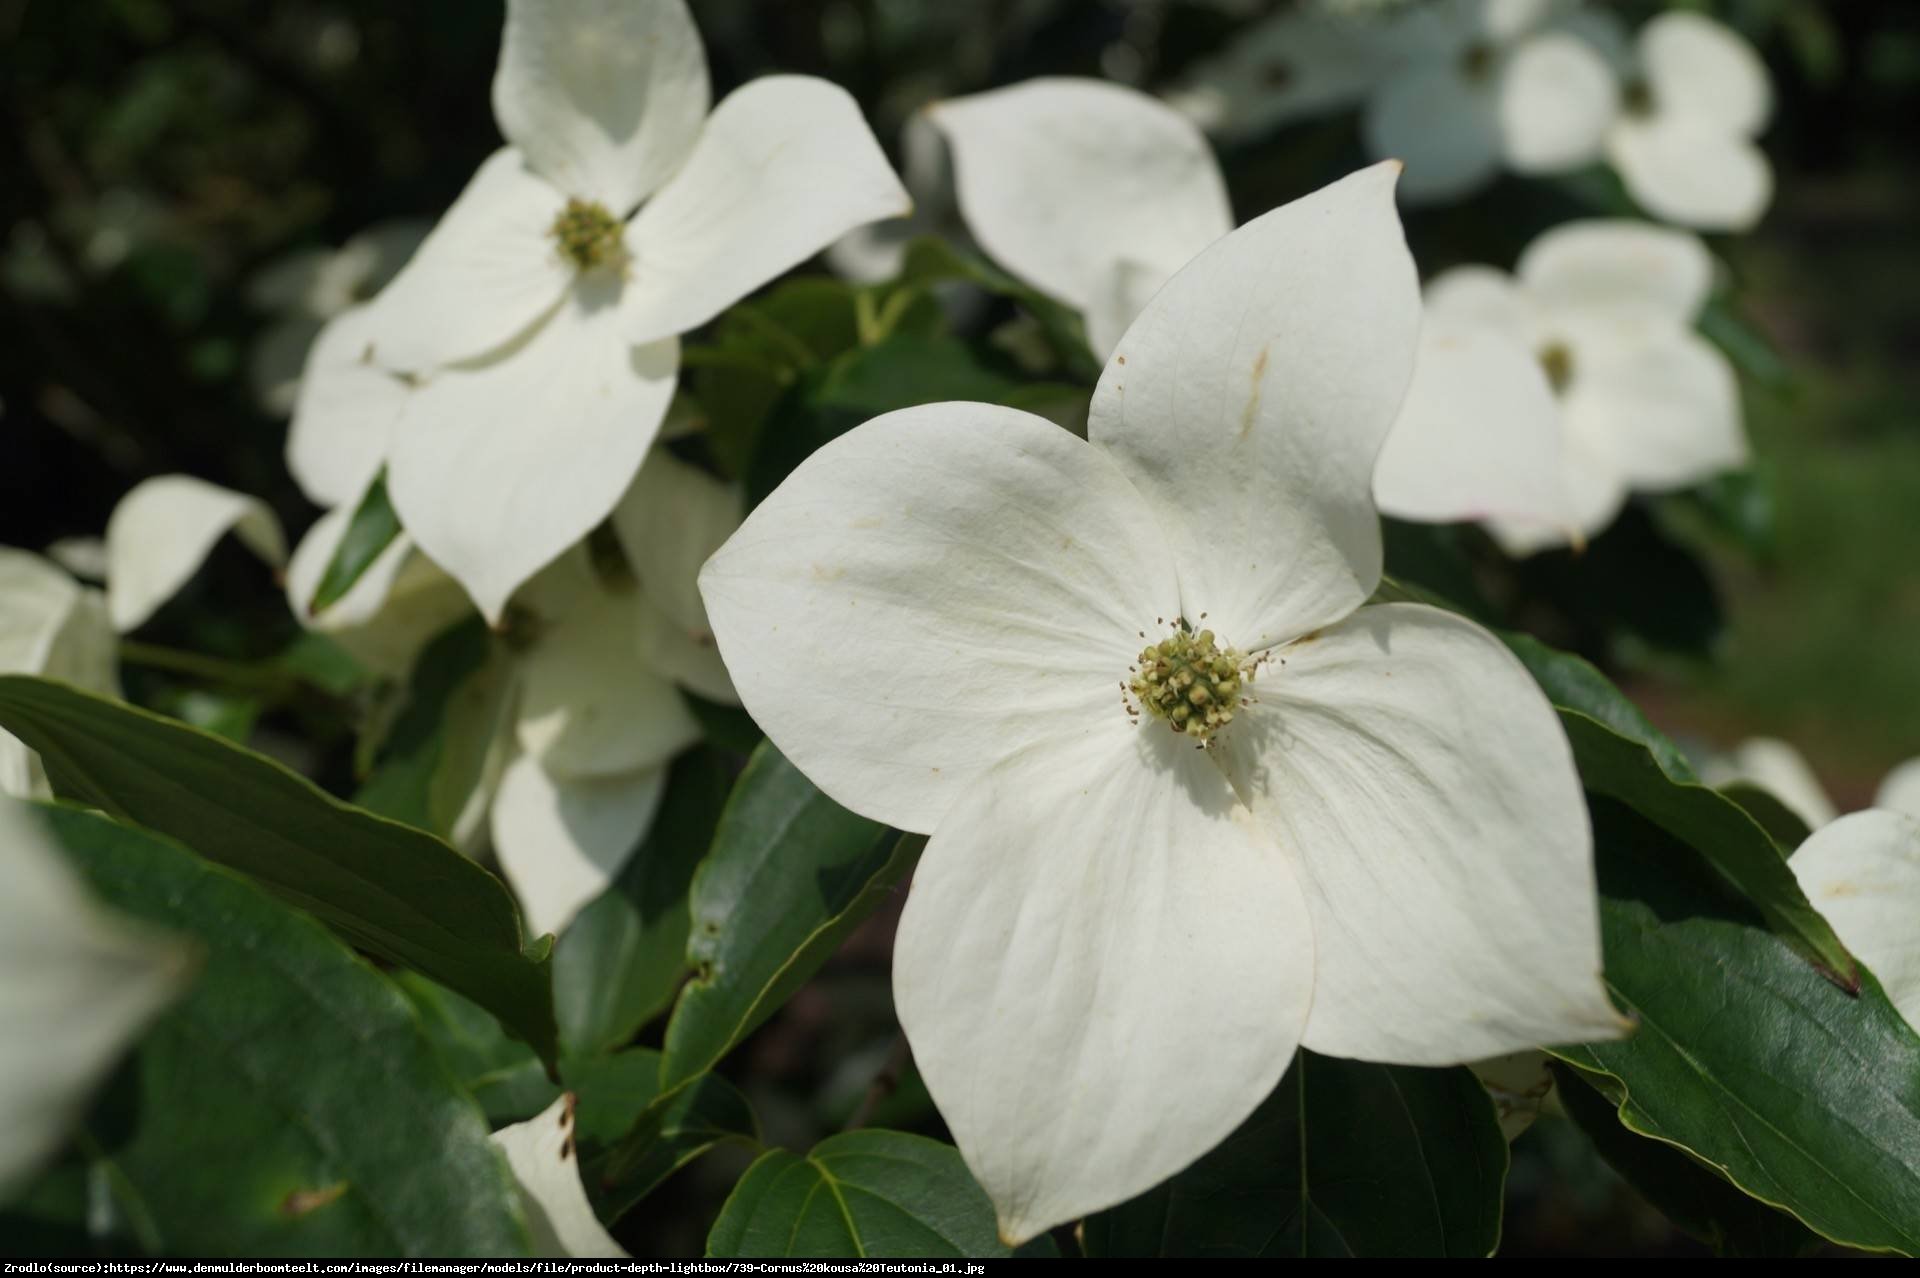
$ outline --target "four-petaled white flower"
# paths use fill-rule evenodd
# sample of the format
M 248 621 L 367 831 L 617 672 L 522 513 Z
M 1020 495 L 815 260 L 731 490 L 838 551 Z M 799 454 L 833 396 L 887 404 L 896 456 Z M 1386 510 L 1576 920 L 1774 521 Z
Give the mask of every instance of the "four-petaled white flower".
M 1514 458 L 1527 458 L 1533 436 L 1559 434 L 1565 516 L 1559 521 L 1497 508 L 1484 511 L 1493 534 L 1513 553 L 1527 553 L 1591 536 L 1610 525 L 1631 490 L 1670 491 L 1744 465 L 1748 459 L 1735 376 L 1724 355 L 1691 328 L 1711 291 L 1714 264 L 1703 245 L 1690 234 L 1626 219 L 1563 223 L 1525 249 L 1513 276 L 1487 266 L 1451 268 L 1430 281 L 1424 294 L 1428 333 L 1435 340 L 1504 348 L 1511 392 L 1502 412 L 1491 382 L 1465 386 L 1444 367 L 1417 375 L 1402 411 L 1404 421 L 1450 423 L 1457 439 L 1465 405 L 1486 437 L 1474 459 L 1512 448 Z M 1380 461 L 1378 488 L 1382 509 L 1416 515 L 1432 493 L 1447 496 L 1456 459 L 1434 445 L 1443 431 L 1396 428 Z M 1551 388 L 1558 421 L 1542 415 L 1541 380 Z M 1468 478 L 1485 485 L 1488 470 L 1482 466 Z
M 1528 176 L 1564 173 L 1607 158 L 1642 208 L 1664 220 L 1705 230 L 1742 230 L 1757 222 L 1772 198 L 1771 167 L 1754 142 L 1771 112 L 1771 88 L 1764 65 L 1746 40 L 1719 22 L 1695 13 L 1661 13 L 1631 38 L 1612 12 L 1570 0 L 1441 0 L 1386 17 L 1289 10 L 1252 29 L 1221 55 L 1202 64 L 1169 99 L 1218 136 L 1243 139 L 1306 116 L 1361 106 L 1363 137 L 1372 154 L 1406 161 L 1401 197 L 1412 203 L 1457 199 L 1480 189 L 1504 170 Z
M 930 836 L 900 924 L 893 972 L 897 1010 L 923 1076 L 1012 1242 L 1143 1192 L 1218 1143 L 1273 1089 L 1297 1046 L 1366 1059 L 1439 1065 L 1619 1031 L 1602 988 L 1590 831 L 1569 747 L 1546 700 L 1496 638 L 1452 614 L 1414 605 L 1363 606 L 1380 579 L 1381 549 L 1370 474 L 1410 373 L 1419 321 L 1417 281 L 1393 208 L 1394 165 L 1380 165 L 1268 214 L 1217 242 L 1172 278 L 1122 338 L 1096 390 L 1086 440 L 1014 409 L 948 403 L 887 414 L 824 446 L 761 504 L 702 571 L 701 586 L 721 650 L 746 705 L 777 746 L 831 796 L 865 816 Z
M 106 581 L 105 591 L 81 584 L 54 561 L 22 550 L 0 546 L 0 671 L 57 679 L 110 697 L 119 697 L 118 635 L 138 629 L 190 580 L 212 550 L 227 533 L 275 567 L 285 560 L 284 538 L 276 517 L 261 500 L 186 475 L 163 475 L 139 483 L 119 501 L 109 519 L 104 542 L 96 551 L 68 543 L 62 553 L 78 562 L 91 559 Z M 10 734 L 0 729 L 0 793 L 42 798 L 51 792 L 38 757 Z
M 1392 68 L 1370 91 L 1362 115 L 1362 135 L 1373 156 L 1401 158 L 1407 166 L 1400 195 L 1410 203 L 1453 200 L 1482 187 L 1506 169 L 1526 176 L 1567 172 L 1600 159 L 1604 134 L 1618 111 L 1619 85 L 1607 60 L 1582 29 L 1587 15 L 1576 5 L 1555 0 L 1444 0 L 1411 10 L 1382 29 Z
M 475 676 L 449 709 L 451 727 L 478 772 L 445 796 L 457 809 L 440 814 L 457 845 L 472 850 L 491 845 L 534 933 L 559 932 L 617 877 L 644 837 L 662 803 L 671 760 L 702 734 L 679 689 L 725 704 L 739 700 L 717 653 L 696 585 L 697 567 L 740 523 L 743 499 L 737 489 L 656 449 L 612 513 L 601 565 L 589 544 L 572 547 L 513 596 L 496 660 Z M 402 533 L 340 600 L 314 616 L 306 606 L 347 528 L 349 510 L 342 506 L 321 519 L 296 552 L 287 578 L 294 613 L 385 674 L 403 678 L 432 637 L 469 612 L 465 594 Z
M 1772 91 L 1766 68 L 1753 48 L 1730 28 L 1697 13 L 1667 12 L 1652 19 L 1638 32 L 1623 71 L 1626 85 L 1621 113 L 1606 134 L 1606 153 L 1639 206 L 1663 220 L 1711 231 L 1741 231 L 1755 225 L 1772 200 L 1773 176 L 1767 157 L 1754 142 L 1772 114 Z
M 81 1117 L 91 1094 L 138 1032 L 184 987 L 193 959 L 188 945 L 110 912 L 91 898 L 61 857 L 35 808 L 0 794 L 0 1201 L 5 1201 L 56 1150 L 72 1124 Z
M 410 534 L 497 622 L 513 590 L 606 517 L 640 466 L 665 414 L 678 370 L 678 337 L 857 225 L 907 211 L 908 201 L 850 96 L 832 84 L 810 77 L 774 76 L 748 83 L 709 112 L 708 68 L 684 0 L 510 0 L 492 100 L 507 145 L 486 161 L 410 262 L 373 304 L 367 332 L 372 362 L 421 379 L 402 407 L 384 458 L 392 501 Z

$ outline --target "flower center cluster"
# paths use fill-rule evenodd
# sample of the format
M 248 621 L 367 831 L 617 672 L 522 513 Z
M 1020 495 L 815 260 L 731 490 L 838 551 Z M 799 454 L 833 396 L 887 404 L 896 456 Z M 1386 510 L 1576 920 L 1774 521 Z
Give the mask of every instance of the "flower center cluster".
M 1211 629 L 1194 632 L 1183 617 L 1172 635 L 1143 649 L 1126 690 L 1150 716 L 1166 722 L 1171 729 L 1203 744 L 1231 722 L 1241 704 L 1244 686 L 1252 681 L 1258 663 L 1237 650 L 1219 646 Z M 1139 713 L 1130 702 L 1129 714 Z
M 1571 383 L 1573 372 L 1572 353 L 1565 344 L 1553 343 L 1540 351 L 1539 360 L 1553 391 L 1557 394 L 1563 394 Z
M 1476 81 L 1488 78 L 1493 72 L 1497 56 L 1496 48 L 1492 43 L 1483 41 L 1470 46 L 1461 56 L 1460 68 L 1463 76 L 1467 79 Z
M 582 271 L 619 261 L 626 255 L 622 239 L 623 223 L 598 202 L 570 198 L 565 207 L 556 217 L 549 232 L 557 242 L 560 254 Z
M 1623 90 L 1622 99 L 1623 108 L 1627 114 L 1640 118 L 1651 116 L 1655 112 L 1656 104 L 1651 85 L 1644 79 L 1637 78 L 1626 85 Z

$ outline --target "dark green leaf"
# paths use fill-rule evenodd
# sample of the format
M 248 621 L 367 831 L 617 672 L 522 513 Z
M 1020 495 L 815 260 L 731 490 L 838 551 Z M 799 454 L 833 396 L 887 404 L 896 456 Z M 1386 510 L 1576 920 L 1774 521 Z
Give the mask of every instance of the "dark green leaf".
M 694 878 L 691 895 L 692 930 L 686 955 L 697 973 L 680 992 L 666 1032 L 663 1087 L 669 1089 L 708 1070 L 808 980 L 854 926 L 874 910 L 916 860 L 922 840 L 895 836 L 881 825 L 852 814 L 822 794 L 768 742 L 761 746 L 736 784 L 719 822 L 710 852 Z
M 1003 402 L 1024 386 L 1015 374 L 956 339 L 897 335 L 870 347 L 860 347 L 808 372 L 783 399 L 767 424 L 745 478 L 749 502 L 757 503 L 814 450 L 872 418 L 901 408 L 946 401 Z
M 1680 1146 L 1762 1201 L 1782 1206 L 1824 1237 L 1861 1248 L 1920 1252 L 1920 1040 L 1864 969 L 1855 995 L 1826 981 L 1766 925 L 1761 915 L 1658 826 L 1618 802 L 1593 799 L 1607 983 L 1617 1003 L 1641 1024 L 1627 1040 L 1553 1050 L 1609 1091 L 1628 1130 Z
M 1793 370 L 1776 350 L 1771 341 L 1740 314 L 1728 296 L 1722 294 L 1711 298 L 1700 316 L 1699 325 L 1702 334 L 1722 350 L 1739 369 L 1762 384 L 1777 388 L 1789 385 L 1793 380 Z
M 351 520 L 308 605 L 309 612 L 318 614 L 343 597 L 400 533 L 401 525 L 387 494 L 385 476 L 383 471 L 373 482 L 354 511 Z
M 479 778 L 487 750 L 495 738 L 493 721 L 503 708 L 508 682 L 502 663 L 493 660 L 495 643 L 481 618 L 475 617 L 447 629 L 422 650 L 407 686 L 407 699 L 383 742 L 375 769 L 353 798 L 357 806 L 447 838 Z
M 1001 1258 L 1012 1253 L 998 1237 L 993 1208 L 952 1147 L 904 1133 L 868 1129 L 831 1136 L 803 1156 L 783 1150 L 770 1151 L 753 1164 L 735 1186 L 709 1236 L 706 1254 L 714 1258 L 773 1257 Z
M 682 696 L 705 733 L 707 740 L 717 747 L 741 755 L 747 755 L 757 748 L 764 735 L 743 707 L 709 701 L 683 691 Z
M 1775 512 L 1772 488 L 1763 469 L 1757 466 L 1747 470 L 1720 475 L 1668 499 L 1662 513 L 1688 513 L 1696 515 L 1713 531 L 1721 535 L 1758 560 L 1767 561 L 1775 552 Z
M 1582 781 L 1589 793 L 1619 800 L 1700 855 L 1723 879 L 1753 903 L 1771 927 L 1844 984 L 1852 983 L 1857 966 L 1828 923 L 1808 901 L 1774 839 L 1734 802 L 1710 787 L 1669 776 L 1647 746 L 1623 736 L 1584 714 L 1563 708 L 1560 718 L 1571 742 Z
M 317 924 L 238 877 L 154 836 L 80 811 L 49 809 L 51 825 L 75 865 L 109 905 L 198 940 L 205 964 L 184 998 L 158 1020 L 136 1050 L 136 1105 L 127 1132 L 95 1131 L 103 1162 L 138 1206 L 167 1252 L 186 1255 L 369 1255 L 422 1256 L 523 1254 L 528 1244 L 513 1182 L 477 1108 L 447 1073 L 400 993 Z
M 395 963 L 414 968 L 483 1004 L 550 1061 L 558 1049 L 545 945 L 524 946 L 514 900 L 496 878 L 433 836 L 340 802 L 278 763 L 191 727 L 59 684 L 20 676 L 0 676 L 0 723 L 40 754 L 55 791 L 179 840 L 205 857 L 251 875 L 265 887 L 333 926 L 353 943 Z
M 951 280 L 963 281 L 1018 304 L 1037 320 L 1067 374 L 1077 381 L 1094 384 L 1102 372 L 1102 363 L 1088 347 L 1083 321 L 1075 311 L 941 237 L 926 236 L 908 245 L 903 264 L 901 282 L 925 285 Z
M 1742 782 L 1719 787 L 1720 793 L 1740 807 L 1773 838 L 1783 854 L 1789 854 L 1808 838 L 1812 831 L 1807 822 L 1772 793 L 1756 785 Z
M 1670 1145 L 1633 1134 L 1619 1122 L 1615 1107 L 1570 1067 L 1557 1062 L 1552 1066 L 1557 1092 L 1567 1114 L 1592 1141 L 1604 1160 L 1646 1199 L 1683 1230 L 1725 1254 L 1739 1256 L 1796 1256 L 1820 1241 L 1796 1220 L 1739 1191 L 1722 1177 Z
M 607 1050 L 627 1042 L 641 1026 L 665 1009 L 688 971 L 689 893 L 696 868 L 709 849 L 727 794 L 730 776 L 712 750 L 685 753 L 673 766 L 661 809 L 643 844 L 611 887 L 580 913 L 557 944 L 554 959 L 555 1001 L 565 1051 L 576 1056 Z
M 1507 1150 L 1492 1103 L 1470 1070 L 1374 1065 L 1301 1052 L 1272 1096 L 1229 1139 L 1186 1171 L 1129 1203 L 1088 1218 L 1083 1231 L 1089 1257 L 1489 1256 L 1499 1243 Z
M 1620 692 L 1597 668 L 1583 658 L 1548 647 L 1527 634 L 1501 631 L 1500 636 L 1558 708 L 1580 712 L 1618 734 L 1646 747 L 1668 778 L 1678 783 L 1697 780 L 1690 764 L 1676 745 L 1648 721 L 1638 707 Z
M 759 1123 L 748 1101 L 729 1081 L 708 1073 L 666 1092 L 659 1088 L 662 1065 L 659 1053 L 639 1048 L 600 1061 L 621 1062 L 618 1091 L 609 1086 L 606 1066 L 597 1062 L 569 1068 L 586 1072 L 579 1085 L 584 1107 L 590 1095 L 595 1102 L 581 1117 L 582 1167 L 589 1194 L 603 1220 L 616 1221 L 674 1172 L 720 1143 L 759 1145 Z

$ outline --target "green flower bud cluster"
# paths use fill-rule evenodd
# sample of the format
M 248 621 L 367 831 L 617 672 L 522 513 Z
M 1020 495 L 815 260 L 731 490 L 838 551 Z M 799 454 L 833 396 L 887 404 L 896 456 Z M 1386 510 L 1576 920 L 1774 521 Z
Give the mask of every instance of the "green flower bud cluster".
M 561 255 L 582 271 L 620 261 L 624 256 L 623 223 L 598 202 L 572 198 L 550 226 L 550 234 L 556 239 Z
M 1220 648 L 1211 629 L 1193 632 L 1183 619 L 1173 635 L 1142 650 L 1127 690 L 1147 713 L 1166 722 L 1172 730 L 1204 743 L 1232 721 L 1242 701 L 1243 687 L 1253 680 L 1256 665 L 1237 650 Z

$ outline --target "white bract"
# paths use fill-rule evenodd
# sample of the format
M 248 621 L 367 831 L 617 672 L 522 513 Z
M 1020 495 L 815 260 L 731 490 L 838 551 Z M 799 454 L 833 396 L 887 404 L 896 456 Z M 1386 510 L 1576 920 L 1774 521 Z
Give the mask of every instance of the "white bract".
M 373 296 L 390 281 L 427 233 L 427 224 L 412 220 L 382 222 L 354 236 L 338 249 L 314 248 L 293 251 L 261 271 L 249 284 L 248 299 L 253 306 L 278 317 L 252 344 L 249 370 L 257 398 L 264 409 L 282 417 L 294 409 L 301 389 L 303 368 L 313 342 L 327 321 Z
M 120 696 L 115 648 L 117 637 L 109 620 L 104 593 L 79 584 L 55 563 L 29 552 L 0 546 L 0 674 L 22 674 L 57 679 L 90 691 Z M 0 729 L 0 796 L 47 797 L 52 793 L 38 756 L 4 729 Z
M 1427 425 L 1396 429 L 1379 464 L 1381 508 L 1418 517 L 1424 505 L 1458 500 L 1462 474 L 1497 492 L 1490 477 L 1505 473 L 1510 505 L 1485 510 L 1489 528 L 1511 553 L 1525 553 L 1583 540 L 1610 525 L 1631 491 L 1667 491 L 1688 486 L 1747 463 L 1736 378 L 1724 355 L 1692 329 L 1712 285 L 1713 263 L 1702 243 L 1687 233 L 1623 219 L 1565 223 L 1538 238 L 1523 253 L 1513 276 L 1483 265 L 1453 268 L 1430 280 L 1424 295 L 1428 340 L 1472 342 L 1490 357 L 1482 380 L 1430 374 L 1424 362 L 1403 407 L 1403 420 Z M 1523 498 L 1543 482 L 1537 436 L 1559 435 L 1563 518 L 1547 519 L 1543 501 L 1526 510 Z M 1554 413 L 1542 413 L 1541 379 L 1551 389 Z
M 1752 47 L 1734 31 L 1698 13 L 1668 12 L 1651 19 L 1635 38 L 1621 114 L 1606 132 L 1606 153 L 1636 201 L 1657 218 L 1705 230 L 1740 231 L 1754 226 L 1771 202 L 1774 178 L 1767 158 L 1755 142 L 1772 112 L 1772 91 L 1766 68 Z
M 481 672 L 452 708 L 467 749 L 487 760 L 454 828 L 461 847 L 490 843 L 534 933 L 559 932 L 616 878 L 648 831 L 664 794 L 669 763 L 702 734 L 679 689 L 722 703 L 738 703 L 712 636 L 696 586 L 698 565 L 740 524 L 741 493 L 663 451 L 653 453 L 611 515 L 612 546 L 571 548 L 517 592 L 505 613 L 500 668 Z M 305 607 L 350 518 L 344 506 L 322 518 L 297 552 L 289 576 L 289 601 L 296 614 L 389 677 L 405 676 L 428 641 L 469 611 L 464 594 L 403 532 L 344 596 L 315 617 Z
M 111 914 L 92 900 L 64 863 L 35 809 L 0 794 L 0 1203 L 4 1201 L 58 1146 L 97 1085 L 141 1028 L 183 988 L 192 962 L 188 946 Z
M 1011 274 L 1083 312 L 1090 346 L 1104 359 L 1153 295 L 1173 273 L 1233 227 L 1223 176 L 1203 136 L 1168 108 L 1138 92 L 1091 79 L 1040 79 L 935 105 L 923 117 L 952 144 L 960 208 L 975 239 Z M 1423 337 L 1410 408 L 1384 454 L 1376 496 L 1383 510 L 1405 518 L 1441 522 L 1501 516 L 1561 529 L 1568 524 L 1560 479 L 1561 457 L 1551 391 L 1533 353 L 1455 326 L 1431 325 Z
M 263 501 L 187 475 L 166 475 L 143 481 L 125 494 L 109 517 L 106 533 L 108 607 L 114 626 L 123 633 L 136 629 L 187 583 L 221 539 L 230 533 L 268 564 L 278 567 L 286 562 L 285 538 L 277 518 Z
M 575 1096 L 567 1092 L 536 1117 L 495 1131 L 491 1139 L 504 1153 L 515 1178 L 532 1237 L 532 1256 L 548 1257 L 626 1258 L 628 1254 L 607 1232 L 593 1211 L 581 1180 L 574 1120 Z
M 1803 755 L 1790 742 L 1765 737 L 1748 739 L 1729 752 L 1709 758 L 1701 769 L 1703 781 L 1718 788 L 1743 783 L 1769 791 L 1805 822 L 1811 830 L 1818 830 L 1840 818 L 1839 809 Z M 1879 786 L 1871 807 L 1901 812 L 1920 820 L 1920 758 L 1912 758 L 1891 769 Z
M 1788 861 L 1808 899 L 1828 919 L 1841 942 L 1875 974 L 1891 1001 L 1909 1023 L 1920 1029 L 1920 815 L 1878 807 L 1843 817 L 1814 831 Z
M 1232 208 L 1217 164 L 1201 132 L 1176 112 L 1138 91 L 1092 79 L 1046 78 L 935 104 L 926 115 L 951 144 L 958 200 L 967 227 L 989 255 L 1010 273 L 1083 313 L 1091 349 L 1103 360 L 1152 295 L 1181 267 L 1233 227 Z
M 1011 1242 L 1131 1197 L 1176 1172 L 1224 1138 L 1273 1089 L 1297 1046 L 1373 1060 L 1437 1064 L 1616 1033 L 1621 1023 L 1603 995 L 1589 829 L 1570 750 L 1544 697 L 1497 639 L 1454 615 L 1419 606 L 1362 607 L 1380 579 L 1381 549 L 1369 478 L 1411 370 L 1419 319 L 1416 277 L 1393 208 L 1394 165 L 1377 166 L 1258 219 L 1204 251 L 1161 290 L 1120 341 L 1094 395 L 1087 441 L 1018 410 L 946 403 L 887 414 L 827 444 L 760 505 L 703 570 L 700 583 L 720 646 L 746 705 L 777 746 L 835 800 L 870 818 L 931 835 L 900 924 L 893 975 L 897 1009 L 921 1072 Z
M 497 621 L 514 590 L 607 516 L 629 485 L 666 415 L 678 368 L 678 337 L 859 224 L 906 212 L 909 202 L 850 97 L 834 85 L 809 77 L 773 76 L 748 83 L 708 113 L 709 79 L 697 32 L 684 1 L 510 0 L 493 97 L 495 116 L 509 144 L 488 159 L 411 260 L 373 305 L 368 331 L 373 362 L 420 379 L 401 407 L 384 459 L 392 502 L 413 538 Z
M 123 497 L 110 516 L 104 542 L 82 555 L 106 580 L 105 591 L 82 585 L 55 561 L 21 550 L 0 546 L 0 671 L 56 679 L 110 697 L 120 697 L 117 647 L 120 634 L 139 628 L 192 577 L 218 542 L 230 532 L 267 562 L 277 565 L 285 559 L 284 541 L 276 516 L 257 499 L 188 476 L 168 475 L 141 482 Z M 51 793 L 39 758 L 13 736 L 0 729 L 0 793 L 42 798 Z

